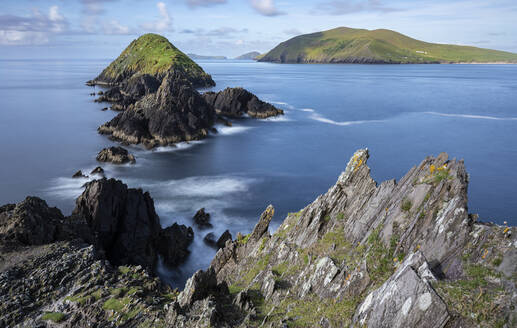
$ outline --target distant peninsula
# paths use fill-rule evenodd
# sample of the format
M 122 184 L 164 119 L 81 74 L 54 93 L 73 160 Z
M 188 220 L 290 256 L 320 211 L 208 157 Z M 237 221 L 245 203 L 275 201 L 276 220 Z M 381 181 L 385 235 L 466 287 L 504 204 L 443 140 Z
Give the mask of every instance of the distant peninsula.
M 201 55 L 190 53 L 186 54 L 192 59 L 197 60 L 201 59 L 202 60 L 226 60 L 229 59 L 225 56 L 217 56 L 205 55 Z
M 256 51 L 252 51 L 239 56 L 234 59 L 239 60 L 256 60 L 258 56 L 260 56 L 261 53 Z
M 369 30 L 340 27 L 330 30 L 297 36 L 281 43 L 258 60 L 262 62 L 289 63 L 348 63 L 371 64 L 417 64 L 440 63 L 517 63 L 517 54 L 513 53 L 467 46 L 428 43 L 414 39 L 397 32 L 385 29 Z

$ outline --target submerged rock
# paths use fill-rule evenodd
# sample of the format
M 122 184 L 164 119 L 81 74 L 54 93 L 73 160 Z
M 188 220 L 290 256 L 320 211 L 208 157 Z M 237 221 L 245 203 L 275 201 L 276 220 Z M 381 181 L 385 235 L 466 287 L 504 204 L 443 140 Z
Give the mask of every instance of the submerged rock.
M 104 162 L 110 162 L 114 164 L 122 164 L 129 163 L 133 164 L 136 162 L 135 157 L 131 154 L 125 149 L 119 146 L 117 147 L 113 147 L 105 148 L 100 151 L 96 157 L 97 161 Z
M 214 92 L 207 92 L 202 95 L 208 103 L 213 107 L 214 107 L 217 114 L 229 117 L 241 117 L 245 114 L 257 118 L 265 118 L 273 116 L 282 115 L 284 112 L 270 104 L 262 101 L 250 92 L 242 88 L 227 88 L 224 90 L 216 93 Z

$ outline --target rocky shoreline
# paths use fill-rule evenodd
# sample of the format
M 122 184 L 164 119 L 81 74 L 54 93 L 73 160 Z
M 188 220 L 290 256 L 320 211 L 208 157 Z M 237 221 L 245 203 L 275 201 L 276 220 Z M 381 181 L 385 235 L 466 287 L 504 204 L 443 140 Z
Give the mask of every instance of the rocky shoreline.
M 187 256 L 193 230 L 177 225 L 161 230 L 150 195 L 138 189 L 129 189 L 120 181 L 103 179 L 90 182 L 79 198 L 73 216 L 66 217 L 40 199 L 30 197 L 18 204 L 0 206 L 0 246 L 2 250 L 0 270 L 0 324 L 11 327 L 56 326 L 270 327 L 331 327 L 354 326 L 383 327 L 512 327 L 516 321 L 517 228 L 477 222 L 477 216 L 468 213 L 467 204 L 468 175 L 462 161 L 449 160 L 446 154 L 427 158 L 408 172 L 400 181 L 390 180 L 378 185 L 370 176 L 367 150 L 358 150 L 333 187 L 299 212 L 289 214 L 273 235 L 267 231 L 275 210 L 271 205 L 267 208 L 250 234 L 227 239 L 223 248 L 218 251 L 209 268 L 195 273 L 188 281 L 183 292 L 173 291 L 154 277 L 154 264 L 159 253 L 176 264 Z

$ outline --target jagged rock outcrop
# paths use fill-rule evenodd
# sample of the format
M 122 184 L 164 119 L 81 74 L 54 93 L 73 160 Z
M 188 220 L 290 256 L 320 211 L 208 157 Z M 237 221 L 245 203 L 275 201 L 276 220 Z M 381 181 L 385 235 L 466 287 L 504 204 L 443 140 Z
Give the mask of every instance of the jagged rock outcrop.
M 215 236 L 212 232 L 211 232 L 206 235 L 203 240 L 208 246 L 212 247 L 217 249 L 224 248 L 226 243 L 228 240 L 232 241 L 232 236 L 229 230 L 225 230 L 225 231 L 216 241 Z
M 68 326 L 84 322 L 89 325 L 105 326 L 111 323 L 132 327 L 143 324 L 170 327 L 414 327 L 513 327 L 517 319 L 516 280 L 517 228 L 477 222 L 475 215 L 468 215 L 467 202 L 468 176 L 462 161 L 450 160 L 446 154 L 428 158 L 413 168 L 399 181 L 392 180 L 377 184 L 371 177 L 367 162 L 369 155 L 368 150 L 359 150 L 354 155 L 334 186 L 302 210 L 288 215 L 273 235 L 268 232 L 275 208 L 268 206 L 250 234 L 227 240 L 217 253 L 208 269 L 196 272 L 180 294 L 166 292 L 144 275 L 141 268 L 129 266 L 114 269 L 105 261 L 96 262 L 94 248 L 86 249 L 71 242 L 61 242 L 0 253 L 0 322 L 5 325 L 33 326 L 40 323 L 45 312 L 60 313 Z M 152 205 L 141 191 L 124 189 L 117 183 L 103 179 L 87 185 L 85 193 L 79 198 L 75 216 L 87 218 L 86 222 L 106 223 L 92 226 L 92 230 L 116 241 L 105 253 L 132 247 L 133 257 L 151 244 L 144 238 L 156 215 Z M 122 234 L 135 230 L 135 220 L 145 232 L 132 241 L 135 245 L 118 244 L 118 234 L 109 234 L 109 225 L 116 220 Z M 16 205 L 7 205 L 0 208 L 0 213 L 12 213 Z M 102 192 L 102 188 L 123 189 L 119 192 Z M 167 237 L 163 245 L 170 244 L 176 237 Z M 106 216 L 107 220 L 94 219 Z
M 84 173 L 81 170 L 77 171 L 77 172 L 73 174 L 72 178 L 87 178 L 87 176 L 83 174 Z
M 229 117 L 241 117 L 245 114 L 257 118 L 265 118 L 273 116 L 282 115 L 284 112 L 270 104 L 262 101 L 250 92 L 242 88 L 227 88 L 224 90 L 216 93 L 214 92 L 207 92 L 203 94 L 203 96 L 207 102 L 214 108 L 217 114 Z
M 4 244 L 9 243 L 27 245 L 39 245 L 49 243 L 58 240 L 59 236 L 61 223 L 64 219 L 64 217 L 59 209 L 49 207 L 45 201 L 36 197 L 27 197 L 25 200 L 17 204 L 11 204 L 0 207 L 0 241 Z
M 157 247 L 158 253 L 162 255 L 165 264 L 169 266 L 176 266 L 185 260 L 191 252 L 187 249 L 192 242 L 194 237 L 194 233 L 191 227 L 174 223 L 172 226 L 162 229 L 159 233 L 157 241 Z
M 273 236 L 267 232 L 272 210 L 267 208 L 252 233 L 227 244 L 225 248 L 219 250 L 211 265 L 216 273 L 219 282 L 226 282 L 231 290 L 242 291 L 256 295 L 244 324 L 251 327 L 277 327 L 286 324 L 297 327 L 319 326 L 332 327 L 352 326 L 385 327 L 409 327 L 509 326 L 517 319 L 514 310 L 517 301 L 511 297 L 517 289 L 508 272 L 502 273 L 504 261 L 508 262 L 517 246 L 514 228 L 479 223 L 467 211 L 467 191 L 468 177 L 462 161 L 449 160 L 446 154 L 427 158 L 419 165 L 413 168 L 399 181 L 391 180 L 378 185 L 370 176 L 370 171 L 366 163 L 369 155 L 366 149 L 355 153 L 335 185 L 300 212 L 289 214 Z
M 103 176 L 104 174 L 104 169 L 101 167 L 99 166 L 95 168 L 89 173 L 92 174 Z
M 110 121 L 98 128 L 99 133 L 107 135 L 115 140 L 130 144 L 142 144 L 149 148 L 174 144 L 180 142 L 201 139 L 207 136 L 216 119 L 216 114 L 212 107 L 208 105 L 201 95 L 186 81 L 182 75 L 172 71 L 165 76 L 157 92 L 146 96 Z
M 157 261 L 158 254 L 162 255 L 165 263 L 176 264 L 182 261 L 189 253 L 187 248 L 193 238 L 192 230 L 184 226 L 174 225 L 166 229 L 161 229 L 158 216 L 155 211 L 153 201 L 149 194 L 139 189 L 129 188 L 119 180 L 102 178 L 88 183 L 84 192 L 77 200 L 73 214 L 85 218 L 95 237 L 94 244 L 98 252 L 102 254 L 114 265 L 123 265 L 128 264 L 141 265 L 148 269 L 152 272 Z
M 130 154 L 125 148 L 118 146 L 116 147 L 111 147 L 102 149 L 98 154 L 96 158 L 98 162 L 110 162 L 114 164 L 124 164 L 129 163 L 134 164 L 136 161 L 134 155 Z
M 196 226 L 201 229 L 207 229 L 212 227 L 212 225 L 210 222 L 210 214 L 206 212 L 204 208 L 202 208 L 197 211 L 192 220 Z

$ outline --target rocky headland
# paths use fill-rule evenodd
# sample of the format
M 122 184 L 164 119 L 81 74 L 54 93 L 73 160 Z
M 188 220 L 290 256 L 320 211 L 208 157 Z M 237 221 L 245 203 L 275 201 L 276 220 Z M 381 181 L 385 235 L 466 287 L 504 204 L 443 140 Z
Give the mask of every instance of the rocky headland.
M 147 34 L 132 42 L 128 48 L 95 79 L 87 83 L 91 85 L 99 85 L 109 87 L 96 101 L 111 103 L 111 109 L 121 111 L 115 118 L 99 127 L 98 132 L 108 136 L 113 140 L 127 144 L 141 144 L 148 148 L 171 145 L 179 142 L 197 140 L 207 137 L 210 131 L 216 131 L 214 125 L 219 122 L 230 124 L 224 117 L 233 118 L 242 117 L 244 113 L 255 118 L 264 118 L 283 114 L 282 110 L 260 100 L 250 92 L 241 88 L 229 88 L 221 92 L 200 94 L 195 88 L 214 86 L 214 81 L 200 67 L 163 37 L 152 34 Z M 164 52 L 158 51 L 164 47 L 169 50 Z
M 195 272 L 180 293 L 170 290 L 153 276 L 153 264 L 159 254 L 165 258 L 182 260 L 192 234 L 187 227 L 161 229 L 150 196 L 140 190 L 128 188 L 120 181 L 103 179 L 87 184 L 71 217 L 66 217 L 40 199 L 28 198 L 19 204 L 0 206 L 0 244 L 2 248 L 0 271 L 0 324 L 11 327 L 39 326 L 217 327 L 514 327 L 517 320 L 517 228 L 478 222 L 476 215 L 468 214 L 467 201 L 468 176 L 463 162 L 448 158 L 446 154 L 427 158 L 408 172 L 400 181 L 391 180 L 378 184 L 370 176 L 367 150 L 359 150 L 353 156 L 335 184 L 324 194 L 298 212 L 289 214 L 274 234 L 270 234 L 269 225 L 274 215 L 274 206 L 267 206 L 251 234 L 227 238 L 208 269 Z

